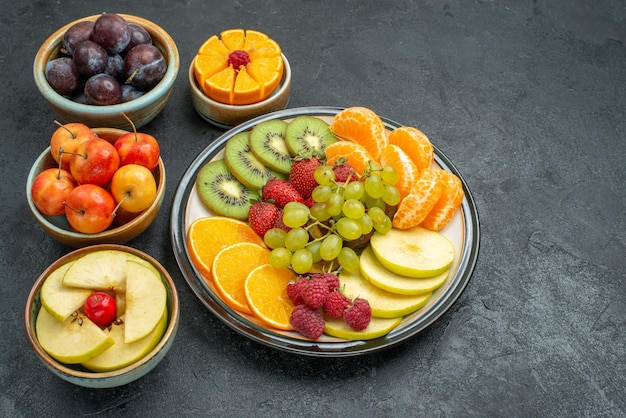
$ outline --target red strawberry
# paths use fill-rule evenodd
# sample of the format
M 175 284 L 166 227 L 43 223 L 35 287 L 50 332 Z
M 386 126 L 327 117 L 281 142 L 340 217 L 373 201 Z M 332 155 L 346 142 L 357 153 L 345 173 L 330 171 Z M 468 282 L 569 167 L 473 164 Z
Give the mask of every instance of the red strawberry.
M 336 289 L 329 294 L 323 306 L 323 311 L 327 316 L 335 318 L 341 318 L 343 315 L 345 310 L 350 306 L 351 302 L 340 290 Z
M 291 228 L 285 225 L 283 219 L 283 209 L 280 209 L 279 207 L 279 216 L 277 217 L 275 222 L 274 225 L 275 228 L 283 229 L 283 230 L 288 232 Z
M 261 191 L 263 200 L 268 201 L 273 201 L 279 208 L 283 208 L 288 203 L 294 201 L 304 203 L 304 199 L 294 187 L 292 184 L 285 180 L 273 178 L 267 181 L 267 182 L 263 187 Z
M 355 172 L 350 164 L 346 162 L 342 162 L 344 163 L 338 164 L 333 166 L 333 170 L 335 174 L 335 181 L 338 183 L 342 183 L 346 182 L 350 178 L 352 180 L 356 180 L 356 176 Z
M 268 230 L 274 227 L 275 224 L 278 217 L 282 217 L 281 212 L 282 212 L 274 203 L 263 201 L 257 201 L 251 205 L 248 215 L 248 221 L 253 230 L 262 238 Z
M 325 322 L 321 313 L 318 309 L 312 308 L 305 304 L 301 304 L 294 307 L 290 317 L 290 322 L 294 329 L 302 335 L 311 339 L 317 339 L 323 334 Z
M 303 302 L 313 308 L 319 308 L 323 306 L 326 300 L 329 293 L 328 285 L 325 279 L 321 278 L 310 278 L 307 283 L 305 287 L 300 292 Z
M 289 181 L 305 200 L 310 197 L 313 189 L 318 185 L 313 174 L 316 168 L 323 164 L 321 160 L 314 156 L 312 157 L 296 157 L 292 164 L 289 176 Z
M 348 307 L 344 312 L 343 317 L 347 325 L 357 331 L 360 331 L 364 329 L 369 325 L 371 318 L 371 308 L 368 301 L 364 299 L 356 297 L 352 303 L 352 306 Z

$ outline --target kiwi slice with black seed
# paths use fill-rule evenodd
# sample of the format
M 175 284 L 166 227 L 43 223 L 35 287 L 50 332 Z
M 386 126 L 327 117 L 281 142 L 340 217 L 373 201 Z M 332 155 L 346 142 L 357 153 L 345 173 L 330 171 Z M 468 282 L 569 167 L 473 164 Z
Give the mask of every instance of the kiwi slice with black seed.
M 224 160 L 230 172 L 242 183 L 249 188 L 256 190 L 261 189 L 270 178 L 284 178 L 284 175 L 276 172 L 265 166 L 252 152 L 250 148 L 249 141 L 250 132 L 246 131 L 235 135 L 227 141 L 224 150 Z
M 227 216 L 247 221 L 249 208 L 255 200 L 259 200 L 260 197 L 258 191 L 252 190 L 247 187 L 236 178 L 228 169 L 224 160 L 220 159 L 206 163 L 199 171 L 196 180 L 196 188 L 201 201 L 208 209 L 216 215 Z
M 290 172 L 292 161 L 292 157 L 285 141 L 285 135 L 288 123 L 279 119 L 274 119 L 261 122 L 253 127 L 250 134 L 249 142 L 252 153 L 266 166 L 275 171 L 286 174 Z
M 295 118 L 289 122 L 286 130 L 285 139 L 287 145 L 292 155 L 309 157 L 315 155 L 319 157 L 324 155 L 324 151 L 327 146 L 338 141 L 337 137 L 330 131 L 328 123 L 321 119 L 313 116 L 306 116 L 302 115 Z

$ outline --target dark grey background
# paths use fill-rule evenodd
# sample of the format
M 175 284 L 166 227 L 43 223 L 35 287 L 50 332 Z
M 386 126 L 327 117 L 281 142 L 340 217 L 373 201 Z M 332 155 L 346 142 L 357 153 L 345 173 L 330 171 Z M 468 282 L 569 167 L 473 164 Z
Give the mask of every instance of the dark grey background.
M 583 0 L 353 1 L 205 1 L 195 0 L 107 1 L 2 1 L 0 40 L 2 186 L 1 191 L 0 416 L 229 416 L 622 417 L 626 415 L 626 283 L 625 113 L 626 105 L 626 2 L 619 0 Z M 170 203 L 183 173 L 195 156 L 223 132 L 202 121 L 191 106 L 186 70 L 198 47 L 208 36 L 236 26 L 264 31 L 280 43 L 294 70 L 290 106 L 366 106 L 395 121 L 420 128 L 453 161 L 467 181 L 479 208 L 482 235 L 480 256 L 472 280 L 455 306 L 427 331 L 396 348 L 359 358 L 325 359 L 293 356 L 250 342 L 215 319 L 193 295 L 177 268 L 169 238 Z M 47 265 L 70 250 L 45 235 L 28 212 L 24 191 L 28 168 L 48 142 L 55 116 L 39 95 L 32 79 L 32 62 L 40 44 L 59 27 L 75 19 L 104 11 L 135 14 L 156 22 L 169 32 L 179 47 L 181 68 L 171 99 L 162 114 L 143 129 L 159 138 L 168 176 L 166 202 L 155 224 L 129 244 L 153 255 L 168 268 L 177 284 L 181 300 L 181 322 L 177 338 L 167 358 L 147 377 L 118 389 L 94 390 L 75 387 L 55 377 L 38 361 L 26 338 L 23 325 L 24 301 L 34 280 Z

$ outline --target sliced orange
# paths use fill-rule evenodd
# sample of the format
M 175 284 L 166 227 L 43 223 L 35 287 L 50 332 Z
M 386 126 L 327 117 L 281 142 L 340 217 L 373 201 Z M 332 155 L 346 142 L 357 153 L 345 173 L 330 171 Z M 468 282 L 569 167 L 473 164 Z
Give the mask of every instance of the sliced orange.
M 290 281 L 295 280 L 297 276 L 292 270 L 285 268 L 276 268 L 269 264 L 265 264 L 256 268 L 250 272 L 245 281 L 245 294 L 248 305 L 258 319 L 271 327 L 282 330 L 293 330 L 289 320 L 294 306 L 287 294 L 287 285 Z
M 410 193 L 414 183 L 419 176 L 419 171 L 410 157 L 399 147 L 393 144 L 389 144 L 383 149 L 378 162 L 382 165 L 388 165 L 394 167 L 398 174 L 398 180 L 395 185 L 403 199 L 406 196 Z
M 428 137 L 420 130 L 414 127 L 402 126 L 391 131 L 388 138 L 389 143 L 396 145 L 402 149 L 411 159 L 419 171 L 427 168 L 431 168 L 434 160 L 434 148 Z
M 439 231 L 447 225 L 456 211 L 460 206 L 465 196 L 461 180 L 454 174 L 444 170 L 440 170 L 440 181 L 443 187 L 442 195 L 429 213 L 420 225 L 425 228 L 435 231 Z
M 368 166 L 369 161 L 373 160 L 372 156 L 369 153 L 362 145 L 347 141 L 338 141 L 325 147 L 326 165 L 333 166 L 340 158 L 344 158 L 346 162 L 350 164 L 359 175 L 362 175 L 364 171 Z
M 251 242 L 263 246 L 265 245 L 263 241 L 248 224 L 242 221 L 231 218 L 218 216 L 199 218 L 192 222 L 187 233 L 187 243 L 191 261 L 206 280 L 211 280 L 211 271 L 213 261 L 217 253 L 225 247 L 240 242 Z
M 222 301 L 232 308 L 243 313 L 252 314 L 247 302 L 245 294 L 245 281 L 249 273 L 256 267 L 269 263 L 269 250 L 257 244 L 246 242 L 242 242 L 230 245 L 217 252 L 212 264 L 212 274 L 213 282 Z
M 195 76 L 199 86 L 207 96 L 217 101 L 233 105 L 242 105 L 255 103 L 263 100 L 271 95 L 279 85 L 284 71 L 284 65 L 279 44 L 263 33 L 256 31 L 245 31 L 241 29 L 230 29 L 220 33 L 221 39 L 215 35 L 209 38 L 199 49 L 193 62 Z M 229 56 L 236 51 L 245 55 L 249 58 L 247 64 L 235 67 L 229 63 Z
M 387 139 L 384 124 L 378 115 L 373 111 L 367 108 L 361 107 L 349 107 L 338 112 L 334 117 L 329 127 L 332 132 L 340 139 L 360 144 L 365 147 L 371 156 L 377 161 L 380 155 L 387 143 Z
M 392 227 L 399 229 L 405 229 L 417 226 L 424 220 L 442 195 L 443 187 L 440 181 L 439 170 L 424 169 L 419 177 L 415 182 L 411 191 L 400 203 L 392 220 Z

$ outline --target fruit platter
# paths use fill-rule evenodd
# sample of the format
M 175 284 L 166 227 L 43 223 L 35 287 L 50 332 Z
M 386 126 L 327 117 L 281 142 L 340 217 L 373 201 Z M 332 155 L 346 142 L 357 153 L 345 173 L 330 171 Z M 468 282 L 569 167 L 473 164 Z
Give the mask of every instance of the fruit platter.
M 477 211 L 469 188 L 454 164 L 418 129 L 404 126 L 364 108 L 305 107 L 282 110 L 261 116 L 230 129 L 200 152 L 183 175 L 174 197 L 171 215 L 171 240 L 178 265 L 192 291 L 211 313 L 232 329 L 250 339 L 270 347 L 302 355 L 329 357 L 355 356 L 390 348 L 424 331 L 450 309 L 468 285 L 478 256 L 480 231 Z M 279 146 L 260 139 L 282 137 Z M 314 168 L 304 168 L 304 161 L 315 160 L 319 160 Z M 250 159 L 264 163 L 255 169 Z

